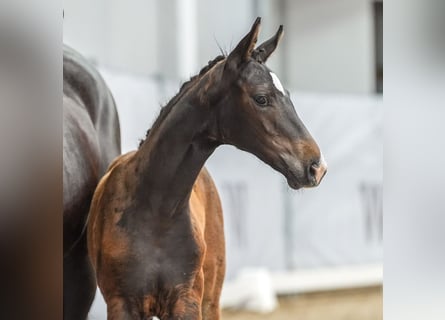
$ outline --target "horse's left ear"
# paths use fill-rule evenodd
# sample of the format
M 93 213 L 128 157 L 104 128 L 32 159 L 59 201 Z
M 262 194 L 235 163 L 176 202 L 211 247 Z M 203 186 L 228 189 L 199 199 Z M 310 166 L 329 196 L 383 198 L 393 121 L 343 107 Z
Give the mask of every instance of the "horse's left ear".
M 278 45 L 282 37 L 283 33 L 283 27 L 284 26 L 280 25 L 279 29 L 273 37 L 263 43 L 257 48 L 256 48 L 252 54 L 252 57 L 256 60 L 261 63 L 265 63 L 271 54 L 274 52 Z
M 229 55 L 227 59 L 227 64 L 231 67 L 237 68 L 243 63 L 248 61 L 252 56 L 253 51 L 256 44 L 260 28 L 261 20 L 259 16 L 255 21 L 251 28 L 249 32 L 238 44 L 235 48 Z

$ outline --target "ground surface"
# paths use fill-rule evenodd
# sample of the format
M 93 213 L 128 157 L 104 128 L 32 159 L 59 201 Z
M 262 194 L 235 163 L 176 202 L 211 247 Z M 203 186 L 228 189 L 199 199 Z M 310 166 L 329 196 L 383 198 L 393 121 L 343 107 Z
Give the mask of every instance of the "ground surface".
M 260 320 L 264 319 L 273 320 L 346 320 L 379 320 L 383 319 L 382 312 L 383 307 L 382 298 L 382 287 L 369 288 L 337 291 L 280 297 L 279 302 L 279 308 L 272 313 L 264 315 L 260 315 L 247 312 L 239 312 L 227 310 L 223 311 L 223 320 Z

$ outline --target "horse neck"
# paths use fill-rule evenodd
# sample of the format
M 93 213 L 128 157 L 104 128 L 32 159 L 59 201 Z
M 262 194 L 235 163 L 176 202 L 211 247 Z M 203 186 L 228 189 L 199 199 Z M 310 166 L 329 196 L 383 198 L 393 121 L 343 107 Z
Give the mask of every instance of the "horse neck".
M 153 126 L 146 140 L 141 146 L 137 153 L 137 175 L 138 179 L 136 197 L 142 203 L 152 211 L 169 217 L 187 206 L 193 185 L 205 162 L 217 146 L 209 140 L 207 131 L 210 124 L 209 107 L 199 102 L 198 93 L 190 92 L 180 98 L 160 123 Z

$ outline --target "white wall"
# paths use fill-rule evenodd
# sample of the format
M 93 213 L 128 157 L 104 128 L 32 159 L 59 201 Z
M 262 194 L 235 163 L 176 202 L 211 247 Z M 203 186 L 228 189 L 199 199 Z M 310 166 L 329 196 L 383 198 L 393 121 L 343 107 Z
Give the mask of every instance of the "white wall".
M 157 50 L 159 33 L 157 24 L 158 18 L 157 0 L 133 0 L 129 1 L 111 0 L 97 0 L 93 1 L 83 0 L 66 0 L 64 4 L 64 42 L 74 48 L 93 61 L 130 72 L 146 74 L 156 74 L 159 70 Z
M 159 17 L 157 5 L 159 1 L 153 0 L 134 0 L 130 1 L 114 0 L 108 0 L 109 12 L 109 20 L 107 26 L 108 38 L 108 47 L 109 63 L 117 67 L 131 72 L 151 74 L 159 72 L 157 63 L 158 59 L 156 49 L 159 35 L 159 31 L 157 26 Z
M 185 48 L 180 43 L 189 45 L 188 38 L 178 42 L 178 18 L 180 14 L 177 7 L 180 0 L 96 0 L 92 2 L 85 0 L 65 0 L 64 41 L 88 57 L 108 66 L 139 74 L 158 75 L 171 79 L 188 78 L 219 53 L 217 41 L 224 50 L 230 51 L 250 28 L 257 15 L 264 17 L 259 42 L 271 37 L 281 23 L 285 26 L 285 33 L 282 42 L 268 64 L 280 77 L 287 88 L 304 91 L 352 93 L 374 93 L 374 46 L 372 0 L 366 0 L 230 0 L 188 0 L 196 4 L 196 21 L 193 25 L 197 33 L 194 48 L 186 49 L 196 53 L 196 58 L 189 59 L 190 67 L 184 65 Z
M 249 31 L 251 26 L 255 19 L 253 8 L 252 1 L 227 0 L 223 2 L 216 0 L 199 0 L 198 10 L 199 24 L 198 30 L 199 34 L 199 65 L 203 65 L 220 53 L 217 43 L 219 43 L 223 49 L 229 51 L 235 47 L 239 40 Z
M 331 92 L 372 93 L 374 89 L 374 59 L 373 14 L 370 0 L 332 0 L 328 1 L 314 0 L 285 0 L 284 6 L 286 30 L 289 30 L 286 37 L 285 62 L 286 78 L 290 87 L 298 90 L 322 92 Z
M 108 25 L 108 15 L 109 6 L 107 6 L 107 0 L 98 0 L 94 1 L 82 0 L 65 0 L 64 5 L 63 39 L 66 44 L 70 45 L 87 57 L 97 61 L 108 62 L 107 45 L 109 34 L 107 31 Z

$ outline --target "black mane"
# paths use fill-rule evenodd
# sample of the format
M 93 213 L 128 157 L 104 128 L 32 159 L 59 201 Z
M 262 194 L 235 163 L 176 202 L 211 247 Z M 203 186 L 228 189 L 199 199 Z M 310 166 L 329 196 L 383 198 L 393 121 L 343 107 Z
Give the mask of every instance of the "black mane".
M 196 81 L 205 74 L 211 69 L 219 62 L 227 57 L 224 55 L 218 55 L 217 57 L 209 61 L 207 65 L 201 69 L 197 75 L 193 76 L 187 81 L 182 84 L 178 93 L 168 102 L 166 106 L 162 107 L 159 114 L 151 128 L 147 130 L 145 138 L 140 140 L 139 147 L 140 148 L 142 144 L 146 141 L 149 135 L 150 130 L 157 127 L 165 118 L 169 113 L 173 107 L 177 102 L 192 85 Z

